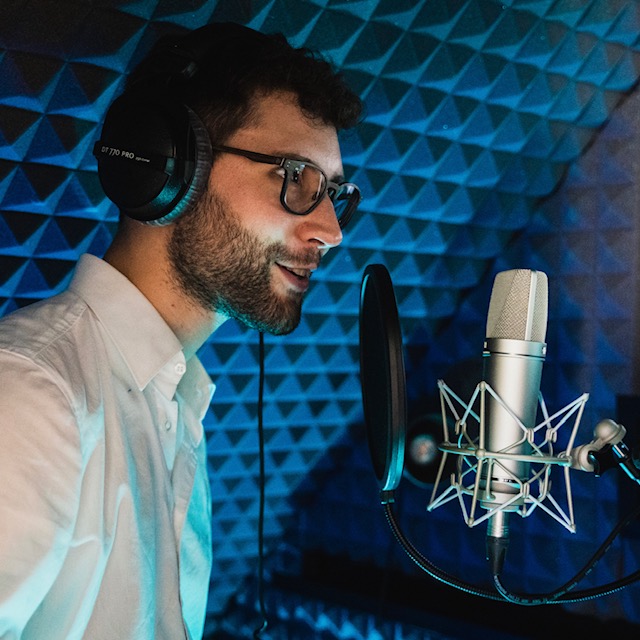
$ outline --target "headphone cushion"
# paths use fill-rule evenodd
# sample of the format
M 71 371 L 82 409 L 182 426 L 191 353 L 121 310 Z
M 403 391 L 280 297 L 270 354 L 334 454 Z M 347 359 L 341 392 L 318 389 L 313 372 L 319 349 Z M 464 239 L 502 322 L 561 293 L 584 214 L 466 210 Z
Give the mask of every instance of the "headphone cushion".
M 178 217 L 191 211 L 199 201 L 207 189 L 213 161 L 213 152 L 209 134 L 205 125 L 196 113 L 188 107 L 184 106 L 189 118 L 190 128 L 193 133 L 193 141 L 195 158 L 192 175 L 178 202 L 165 214 L 161 217 L 150 221 L 149 224 L 160 225 L 168 224 Z

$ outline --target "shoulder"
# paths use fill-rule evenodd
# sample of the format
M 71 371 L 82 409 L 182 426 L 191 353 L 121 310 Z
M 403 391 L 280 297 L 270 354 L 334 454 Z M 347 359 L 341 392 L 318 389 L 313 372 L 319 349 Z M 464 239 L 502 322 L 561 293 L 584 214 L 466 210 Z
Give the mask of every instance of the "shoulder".
M 87 305 L 76 295 L 69 290 L 48 299 L 34 303 L 11 313 L 0 320 L 0 351 L 20 355 L 31 358 L 37 358 L 49 347 L 56 344 L 78 321 L 87 310 Z
M 0 410 L 3 447 L 2 463 L 3 471 L 15 464 L 23 476 L 32 468 L 43 469 L 53 464 L 56 469 L 66 468 L 65 477 L 69 478 L 79 473 L 81 456 L 78 410 L 79 404 L 74 397 L 71 385 L 64 379 L 74 355 L 69 355 L 73 349 L 60 347 L 81 310 L 74 296 L 61 295 L 19 310 L 0 320 Z M 23 465 L 26 459 L 34 464 Z
M 92 367 L 94 360 L 92 356 L 99 338 L 92 315 L 85 302 L 70 290 L 48 299 L 35 303 L 12 313 L 0 320 L 0 394 L 6 403 L 10 388 L 18 398 L 20 389 L 33 392 L 48 390 L 54 395 L 61 395 L 74 410 L 74 380 L 80 379 L 86 369 Z

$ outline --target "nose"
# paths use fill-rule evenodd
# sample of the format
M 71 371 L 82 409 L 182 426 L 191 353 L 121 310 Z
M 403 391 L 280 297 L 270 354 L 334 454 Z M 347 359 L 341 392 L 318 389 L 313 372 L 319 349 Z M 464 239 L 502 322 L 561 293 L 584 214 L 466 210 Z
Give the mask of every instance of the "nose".
M 325 253 L 331 248 L 337 246 L 342 242 L 343 236 L 332 202 L 326 194 L 319 205 L 310 213 L 302 217 L 303 222 L 299 229 L 305 243 L 315 243 Z

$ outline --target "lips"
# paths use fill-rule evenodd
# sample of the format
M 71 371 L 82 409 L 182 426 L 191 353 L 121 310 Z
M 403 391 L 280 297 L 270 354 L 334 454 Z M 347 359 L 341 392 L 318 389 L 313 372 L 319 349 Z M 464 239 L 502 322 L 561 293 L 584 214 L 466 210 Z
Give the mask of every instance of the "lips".
M 315 267 L 311 268 L 305 267 L 297 267 L 276 263 L 280 271 L 283 275 L 290 287 L 298 291 L 303 292 L 308 290 L 311 274 Z

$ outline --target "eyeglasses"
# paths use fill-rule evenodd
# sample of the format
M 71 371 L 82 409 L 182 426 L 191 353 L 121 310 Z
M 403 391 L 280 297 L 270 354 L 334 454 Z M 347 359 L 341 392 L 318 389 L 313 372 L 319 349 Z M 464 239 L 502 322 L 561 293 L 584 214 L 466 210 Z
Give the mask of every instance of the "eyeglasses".
M 340 184 L 329 181 L 325 173 L 317 166 L 311 162 L 284 157 L 274 156 L 221 145 L 212 147 L 213 150 L 242 156 L 254 162 L 276 165 L 284 170 L 283 183 L 280 195 L 280 202 L 287 212 L 297 215 L 308 215 L 320 204 L 326 192 L 332 202 L 341 229 L 347 226 L 361 199 L 360 191 L 355 184 L 345 182 Z

